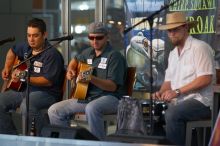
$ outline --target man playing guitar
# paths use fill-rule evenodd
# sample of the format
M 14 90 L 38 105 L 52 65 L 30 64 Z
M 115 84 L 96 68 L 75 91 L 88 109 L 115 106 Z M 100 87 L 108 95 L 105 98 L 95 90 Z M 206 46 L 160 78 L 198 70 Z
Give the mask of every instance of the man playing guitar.
M 37 134 L 39 134 L 43 118 L 41 118 L 40 111 L 42 109 L 48 108 L 52 104 L 58 101 L 62 93 L 61 88 L 63 81 L 64 76 L 62 68 L 64 68 L 64 61 L 62 56 L 47 40 L 46 23 L 42 20 L 37 18 L 33 18 L 28 22 L 27 31 L 27 42 L 17 44 L 10 49 L 7 53 L 5 65 L 2 71 L 2 76 L 3 80 L 8 81 L 9 79 L 9 83 L 17 83 L 19 82 L 22 69 L 14 67 L 14 63 L 16 59 L 23 61 L 28 58 L 33 57 L 28 61 L 30 66 L 29 70 L 30 78 L 29 83 L 29 119 L 35 118 L 36 124 Z M 27 116 L 26 109 L 26 86 L 21 89 L 10 88 L 10 85 L 7 85 L 6 90 L 0 94 L 0 134 L 16 134 L 17 132 L 13 124 L 11 117 L 7 113 L 9 110 L 18 108 L 20 106 L 21 111 L 23 116 Z M 29 124 L 30 126 L 31 119 Z M 54 80 L 59 79 L 61 80 Z
M 76 113 L 81 112 L 86 114 L 91 133 L 100 139 L 104 139 L 105 137 L 103 117 L 103 114 L 117 113 L 117 107 L 120 97 L 125 94 L 125 90 L 124 85 L 126 77 L 126 71 L 127 67 L 125 59 L 119 52 L 114 50 L 108 41 L 108 34 L 106 26 L 100 22 L 96 22 L 89 25 L 89 33 L 88 38 L 90 42 L 91 47 L 85 50 L 69 62 L 67 74 L 66 76 L 68 80 L 77 79 L 78 83 L 88 83 L 88 88 L 85 99 L 75 99 L 79 97 L 74 94 L 74 98 L 68 100 L 62 101 L 53 105 L 49 108 L 48 113 L 50 120 L 51 124 L 56 125 L 68 126 L 68 121 L 69 117 Z M 76 62 L 82 62 L 92 67 L 92 74 L 84 75 L 87 73 L 83 72 L 78 74 L 76 68 L 77 70 L 78 66 Z

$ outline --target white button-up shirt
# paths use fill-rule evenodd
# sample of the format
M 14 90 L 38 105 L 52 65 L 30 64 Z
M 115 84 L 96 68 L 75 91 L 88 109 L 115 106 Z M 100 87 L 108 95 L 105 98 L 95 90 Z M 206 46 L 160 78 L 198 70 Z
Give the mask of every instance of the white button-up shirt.
M 172 90 L 180 88 L 191 82 L 198 77 L 204 75 L 213 75 L 214 73 L 214 58 L 212 49 L 208 44 L 203 41 L 196 39 L 191 36 L 190 35 L 187 39 L 180 55 L 178 55 L 178 51 L 177 47 L 172 50 L 169 55 L 168 63 L 168 67 L 166 71 L 165 80 L 165 81 L 169 81 L 171 82 L 171 86 Z M 212 85 L 211 84 L 199 90 L 186 94 L 184 94 L 177 98 L 176 103 L 192 98 L 194 98 L 202 103 L 207 106 L 211 106 L 213 95 Z

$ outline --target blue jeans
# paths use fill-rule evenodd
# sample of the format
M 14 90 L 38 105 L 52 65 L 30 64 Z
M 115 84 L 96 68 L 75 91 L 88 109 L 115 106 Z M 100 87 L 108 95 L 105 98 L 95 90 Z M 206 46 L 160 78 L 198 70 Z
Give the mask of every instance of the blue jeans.
M 185 144 L 186 126 L 187 121 L 191 121 L 196 120 L 210 118 L 211 116 L 211 112 L 210 107 L 205 106 L 205 105 L 198 101 L 194 99 L 190 99 L 179 103 L 176 105 L 170 104 L 165 114 L 166 128 L 166 135 L 168 140 L 174 144 L 179 145 L 183 145 Z
M 89 126 L 91 133 L 101 140 L 105 138 L 104 123 L 103 118 L 102 118 L 104 114 L 116 113 L 117 111 L 118 101 L 119 101 L 116 97 L 109 95 L 105 95 L 107 96 L 102 96 L 88 103 L 81 103 L 77 102 L 77 99 L 70 99 L 59 102 L 53 105 L 48 109 L 48 113 L 51 125 L 69 126 L 69 121 L 70 117 L 74 115 L 74 113 L 83 112 L 86 114 Z
M 21 112 L 22 112 L 22 116 L 26 116 L 26 93 L 24 92 L 17 92 L 12 90 L 8 90 L 8 91 L 1 93 L 0 94 L 0 133 L 3 134 L 16 134 L 16 130 L 11 118 L 8 113 L 8 111 L 12 110 L 16 110 L 16 108 L 20 106 Z M 43 109 L 47 108 L 51 105 L 56 102 L 56 97 L 55 97 L 51 95 L 46 92 L 40 91 L 31 91 L 29 94 L 29 129 L 30 127 L 32 118 L 35 117 L 36 127 L 36 128 L 38 136 L 43 125 L 43 117 L 42 119 L 41 114 L 40 110 Z

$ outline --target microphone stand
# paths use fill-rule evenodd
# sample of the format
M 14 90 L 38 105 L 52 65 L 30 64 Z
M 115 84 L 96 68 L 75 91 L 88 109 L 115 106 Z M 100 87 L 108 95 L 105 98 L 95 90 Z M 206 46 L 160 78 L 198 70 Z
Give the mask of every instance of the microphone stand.
M 150 114 L 149 112 L 150 119 L 150 123 L 149 134 L 152 135 L 153 133 L 153 116 L 152 112 L 153 104 L 152 96 L 153 90 L 153 76 L 152 61 L 153 57 L 152 59 L 152 52 L 153 54 L 152 49 L 153 51 L 152 45 L 153 33 L 152 35 L 153 31 L 153 23 L 154 17 L 160 13 L 162 11 L 169 8 L 171 6 L 178 2 L 180 0 L 177 0 L 173 2 L 168 5 L 166 5 L 160 9 L 151 14 L 149 17 L 143 19 L 139 22 L 130 27 L 125 30 L 124 29 L 124 34 L 128 33 L 130 31 L 138 25 L 146 21 L 150 22 L 149 23 L 150 29 L 149 27 L 150 33 L 150 78 L 149 76 L 150 84 Z
M 45 49 L 40 52 L 36 55 L 33 55 L 26 59 L 22 61 L 17 65 L 12 68 L 15 69 L 19 67 L 20 66 L 25 63 L 27 65 L 26 74 L 26 115 L 24 120 L 23 117 L 22 115 L 22 125 L 24 129 L 23 128 L 22 133 L 26 135 L 26 136 L 28 135 L 29 121 L 29 92 L 30 76 L 30 69 L 31 65 L 30 61 L 31 59 L 36 57 L 44 52 L 49 49 L 56 46 L 63 41 L 65 40 L 61 40 L 57 42 L 52 45 L 49 46 Z

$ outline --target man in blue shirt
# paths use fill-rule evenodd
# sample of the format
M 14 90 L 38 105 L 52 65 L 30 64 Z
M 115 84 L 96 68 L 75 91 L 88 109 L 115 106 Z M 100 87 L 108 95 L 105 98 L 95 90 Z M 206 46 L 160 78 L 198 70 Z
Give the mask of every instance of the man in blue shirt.
M 34 18 L 29 21 L 27 28 L 27 39 L 28 43 L 24 42 L 16 45 L 9 49 L 6 58 L 5 65 L 2 71 L 2 78 L 6 81 L 11 78 L 12 83 L 20 83 L 20 75 L 25 69 L 25 67 L 23 68 L 18 67 L 18 68 L 11 71 L 12 68 L 16 59 L 22 61 L 32 56 L 34 56 L 29 62 L 29 72 L 30 76 L 29 81 L 29 122 L 34 116 L 36 123 L 37 134 L 39 133 L 42 125 L 42 119 L 40 114 L 40 110 L 47 108 L 52 104 L 58 101 L 62 95 L 62 87 L 64 75 L 64 61 L 62 56 L 47 40 L 46 24 L 42 19 Z M 13 91 L 10 87 L 4 92 L 0 94 L 0 133 L 5 134 L 16 134 L 16 130 L 14 127 L 11 117 L 7 113 L 10 109 L 15 109 L 20 106 L 21 111 L 23 116 L 27 116 L 26 109 L 26 87 L 24 87 L 18 91 L 17 89 L 13 87 Z

